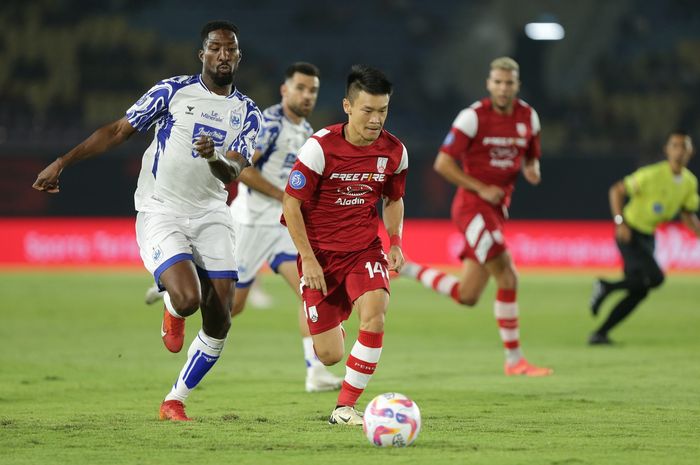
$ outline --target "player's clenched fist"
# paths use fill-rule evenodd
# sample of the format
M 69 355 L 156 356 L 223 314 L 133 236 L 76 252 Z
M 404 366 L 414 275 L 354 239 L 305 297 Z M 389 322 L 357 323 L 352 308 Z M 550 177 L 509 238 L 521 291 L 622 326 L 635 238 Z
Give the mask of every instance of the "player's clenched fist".
M 194 142 L 194 147 L 198 154 L 203 158 L 208 160 L 215 155 L 215 146 L 214 142 L 212 138 L 208 136 L 201 136 Z
M 58 158 L 39 173 L 38 177 L 32 186 L 34 189 L 51 193 L 59 193 L 59 184 L 58 179 L 63 169 L 62 159 Z

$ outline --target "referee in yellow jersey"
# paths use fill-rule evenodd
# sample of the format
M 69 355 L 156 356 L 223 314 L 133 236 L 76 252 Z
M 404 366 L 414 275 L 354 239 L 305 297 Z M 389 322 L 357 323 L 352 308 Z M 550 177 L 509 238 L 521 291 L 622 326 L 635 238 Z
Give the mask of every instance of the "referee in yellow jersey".
M 632 312 L 647 295 L 650 289 L 660 286 L 664 279 L 664 275 L 654 257 L 655 239 L 653 234 L 660 223 L 670 221 L 680 213 L 680 220 L 700 238 L 700 221 L 697 214 L 700 202 L 697 179 L 686 167 L 694 152 L 691 137 L 685 131 L 674 131 L 669 136 L 664 149 L 666 160 L 640 168 L 612 186 L 609 191 L 609 202 L 615 225 L 615 238 L 624 263 L 624 279 L 614 282 L 600 279 L 595 282 L 591 302 L 591 311 L 596 317 L 602 303 L 609 294 L 616 290 L 623 290 L 627 293 L 615 306 L 604 323 L 590 335 L 589 344 L 594 345 L 612 344 L 607 334 Z

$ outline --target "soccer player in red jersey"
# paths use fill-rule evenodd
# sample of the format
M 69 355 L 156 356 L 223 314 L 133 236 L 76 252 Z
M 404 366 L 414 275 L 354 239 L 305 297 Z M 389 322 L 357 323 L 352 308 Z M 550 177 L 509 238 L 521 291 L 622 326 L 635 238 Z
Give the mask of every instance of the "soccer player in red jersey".
M 389 300 L 389 270 L 399 271 L 404 263 L 401 241 L 404 208 L 403 199 L 408 162 L 407 151 L 402 142 L 382 128 L 387 117 L 392 85 L 381 71 L 362 65 L 354 65 L 348 77 L 343 107 L 349 121 L 319 130 L 302 146 L 289 177 L 283 200 L 283 221 L 287 226 L 298 251 L 297 266 L 300 274 L 304 307 L 317 356 L 326 365 L 336 364 L 344 358 L 344 331 L 341 324 L 355 308 L 360 318 L 359 334 L 346 363 L 346 373 L 336 406 L 329 419 L 330 424 L 362 425 L 362 415 L 354 407 L 374 372 L 382 350 L 384 322 Z M 378 213 L 376 204 L 380 197 L 383 201 L 383 220 L 390 237 L 390 251 L 385 255 L 378 234 Z
M 547 376 L 552 370 L 530 364 L 522 355 L 519 339 L 518 308 L 516 297 L 517 274 L 502 233 L 517 176 L 520 171 L 529 183 L 536 185 L 540 183 L 540 122 L 535 110 L 517 97 L 520 85 L 518 63 L 507 56 L 492 61 L 486 84 L 490 97 L 482 99 L 459 113 L 441 147 L 434 164 L 435 170 L 449 182 L 458 187 L 452 206 L 452 220 L 465 237 L 466 244 L 459 257 L 464 261 L 460 279 L 437 270 L 413 263 L 407 263 L 401 274 L 412 277 L 438 292 L 451 297 L 460 304 L 472 306 L 477 303 L 490 277 L 495 278 L 497 289 L 494 311 L 506 356 L 505 375 Z

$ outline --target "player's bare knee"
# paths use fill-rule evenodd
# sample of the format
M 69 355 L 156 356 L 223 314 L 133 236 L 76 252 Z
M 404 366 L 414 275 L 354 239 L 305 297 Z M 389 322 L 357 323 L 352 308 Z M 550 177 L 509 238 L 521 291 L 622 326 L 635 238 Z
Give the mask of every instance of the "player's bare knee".
M 331 366 L 336 364 L 342 360 L 344 355 L 343 351 L 331 350 L 320 350 L 316 349 L 316 354 L 319 360 L 326 366 Z
M 199 294 L 194 292 L 173 292 L 169 291 L 170 298 L 173 306 L 179 315 L 185 316 L 189 316 L 195 313 L 199 308 L 201 304 L 201 298 Z
M 474 306 L 478 303 L 479 299 L 479 296 L 469 295 L 463 295 L 459 294 L 459 300 L 458 300 L 461 305 L 464 305 L 470 307 Z
M 472 289 L 468 289 L 461 285 L 458 290 L 457 299 L 458 303 L 469 307 L 474 306 L 477 304 L 480 298 L 480 293 L 476 292 Z
M 384 315 L 379 315 L 366 321 L 360 322 L 360 330 L 375 333 L 379 333 L 384 331 L 384 325 L 385 319 Z

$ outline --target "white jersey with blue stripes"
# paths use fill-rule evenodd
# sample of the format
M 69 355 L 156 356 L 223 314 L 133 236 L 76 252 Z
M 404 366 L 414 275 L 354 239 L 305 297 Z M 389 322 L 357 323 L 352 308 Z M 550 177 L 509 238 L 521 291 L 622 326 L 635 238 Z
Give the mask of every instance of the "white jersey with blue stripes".
M 157 83 L 127 111 L 126 118 L 136 130 L 145 131 L 155 125 L 154 139 L 143 155 L 142 166 L 135 195 L 136 211 L 162 213 L 180 217 L 198 217 L 207 212 L 225 205 L 227 194 L 223 183 L 212 174 L 207 162 L 194 151 L 193 142 L 201 136 L 208 136 L 213 139 L 217 152 L 234 150 L 251 161 L 263 117 L 253 101 L 235 89 L 229 96 L 222 96 L 209 91 L 199 75 L 173 77 Z
M 263 126 L 255 149 L 263 154 L 254 165 L 265 179 L 278 188 L 284 190 L 291 170 L 297 158 L 297 153 L 304 143 L 313 133 L 313 129 L 306 120 L 302 120 L 299 124 L 295 124 L 285 116 L 281 104 L 276 104 L 266 109 L 263 113 Z M 254 225 L 270 225 L 279 224 L 282 208 L 281 202 L 241 184 L 237 196 L 231 205 L 231 209 L 234 220 L 241 224 Z

